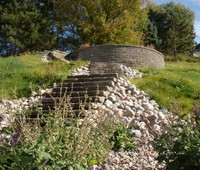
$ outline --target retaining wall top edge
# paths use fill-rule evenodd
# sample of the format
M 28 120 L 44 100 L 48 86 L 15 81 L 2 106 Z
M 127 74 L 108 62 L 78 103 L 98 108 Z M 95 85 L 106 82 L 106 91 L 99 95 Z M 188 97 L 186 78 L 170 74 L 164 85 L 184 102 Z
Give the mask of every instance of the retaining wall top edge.
M 107 47 L 111 46 L 112 48 L 112 46 L 117 47 L 132 47 L 136 48 L 145 49 L 151 51 L 152 51 L 159 54 L 160 55 L 164 58 L 164 55 L 160 52 L 158 51 L 147 47 L 136 45 L 121 44 L 103 44 L 105 45 L 100 45 L 92 46 L 84 48 L 81 48 L 74 51 L 68 54 L 69 55 L 72 53 L 74 53 L 87 49 L 99 47 Z

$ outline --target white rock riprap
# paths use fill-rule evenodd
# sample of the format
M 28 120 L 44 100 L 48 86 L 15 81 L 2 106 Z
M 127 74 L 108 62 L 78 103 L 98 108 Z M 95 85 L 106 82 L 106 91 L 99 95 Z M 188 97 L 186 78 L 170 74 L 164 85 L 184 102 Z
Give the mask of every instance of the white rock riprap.
M 122 73 L 125 77 L 130 78 L 141 78 L 143 75 L 143 73 L 142 73 L 137 70 L 135 70 L 130 67 L 128 67 L 124 65 L 120 65 L 120 67 L 122 71 Z
M 127 78 L 141 78 L 143 75 L 143 73 L 142 73 L 137 70 L 135 70 L 130 67 L 128 67 L 124 65 L 120 65 L 120 68 L 123 76 L 125 76 Z M 79 67 L 71 72 L 73 73 L 71 74 L 76 75 L 89 75 L 90 73 L 89 64 L 84 66 Z
M 158 170 L 163 169 L 163 165 L 159 165 L 156 159 L 158 155 L 154 147 L 154 140 L 156 136 L 161 134 L 165 132 L 169 127 L 171 121 L 173 117 L 172 113 L 171 113 L 166 110 L 159 109 L 158 105 L 155 100 L 150 100 L 149 96 L 143 91 L 138 89 L 128 81 L 122 78 L 119 78 L 113 91 L 109 95 L 105 101 L 102 106 L 99 106 L 100 109 L 105 111 L 107 114 L 111 114 L 114 116 L 120 117 L 120 119 L 130 127 L 138 127 L 137 129 L 133 129 L 132 133 L 133 139 L 136 144 L 136 150 L 131 152 L 117 152 L 111 151 L 109 155 L 109 159 L 111 164 L 111 169 L 114 170 Z
M 76 75 L 90 75 L 89 65 L 86 65 L 84 66 L 79 67 L 71 72 L 73 73 L 71 74 Z
M 138 129 L 134 129 L 132 132 L 133 139 L 136 143 L 137 147 L 136 146 L 137 150 L 130 152 L 117 152 L 111 151 L 109 155 L 109 160 L 111 164 L 111 170 L 157 170 L 164 169 L 164 165 L 159 165 L 156 159 L 158 155 L 154 147 L 154 142 L 155 136 L 164 133 L 169 127 L 170 122 L 173 117 L 172 113 L 171 113 L 166 110 L 161 110 L 155 100 L 150 100 L 149 96 L 143 91 L 137 88 L 128 81 L 120 77 L 114 88 L 110 93 L 108 97 L 102 105 L 97 104 L 97 110 L 94 110 L 94 115 L 99 113 L 97 111 L 99 108 L 104 111 L 108 114 L 119 117 L 127 126 L 134 127 L 138 126 Z M 139 78 L 143 76 L 143 74 L 136 70 L 132 70 L 131 68 L 121 65 L 122 72 L 124 77 L 131 78 Z M 79 68 L 78 75 L 82 75 L 81 70 Z M 77 71 L 74 73 L 77 75 Z
M 42 96 L 43 93 L 47 92 L 51 92 L 51 89 L 47 89 L 45 90 L 41 89 L 37 92 L 39 93 L 33 92 L 31 97 L 27 98 L 22 98 L 15 100 L 2 100 L 2 103 L 0 103 L 0 130 L 4 127 L 5 127 L 9 126 L 11 122 L 13 122 L 17 113 L 22 113 L 31 108 L 36 107 L 41 104 Z

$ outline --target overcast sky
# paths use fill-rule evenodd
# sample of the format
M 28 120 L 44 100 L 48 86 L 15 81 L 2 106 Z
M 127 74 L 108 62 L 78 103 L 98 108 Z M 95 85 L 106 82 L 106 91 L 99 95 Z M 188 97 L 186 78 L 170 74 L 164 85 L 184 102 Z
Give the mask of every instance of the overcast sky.
M 153 1 L 157 4 L 161 4 L 166 3 L 173 1 L 177 3 L 180 3 L 187 7 L 188 7 L 193 11 L 195 12 L 195 21 L 194 25 L 196 34 L 196 39 L 194 40 L 198 43 L 200 43 L 200 0 L 155 0 Z

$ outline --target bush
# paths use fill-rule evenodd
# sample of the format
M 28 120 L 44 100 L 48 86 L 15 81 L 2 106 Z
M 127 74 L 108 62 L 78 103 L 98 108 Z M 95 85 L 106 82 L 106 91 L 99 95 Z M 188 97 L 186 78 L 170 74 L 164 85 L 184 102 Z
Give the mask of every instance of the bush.
M 133 150 L 135 146 L 133 140 L 131 133 L 131 129 L 126 126 L 127 125 L 122 124 L 118 124 L 118 126 L 117 126 L 115 131 L 112 137 L 111 138 L 111 142 L 113 143 L 113 147 L 112 149 L 116 151 L 122 151 Z
M 110 116 L 103 112 L 99 112 L 97 118 L 92 121 L 90 112 L 83 118 L 80 117 L 74 118 L 72 109 L 71 111 L 68 102 L 64 107 L 64 112 L 57 104 L 56 112 L 45 115 L 38 116 L 35 120 L 30 122 L 24 115 L 19 115 L 19 119 L 13 123 L 11 127 L 4 128 L 0 140 L 0 169 L 66 169 L 75 170 L 86 169 L 95 164 L 104 164 L 106 161 L 107 153 L 112 147 L 110 141 L 116 126 L 115 120 Z M 41 126 L 41 121 L 42 123 L 45 126 Z
M 156 147 L 159 153 L 158 160 L 161 162 L 165 162 L 166 164 L 166 169 L 169 170 L 199 170 L 200 168 L 200 108 L 196 107 L 195 108 L 195 114 L 190 114 L 188 115 L 186 120 L 185 120 L 180 117 L 175 120 L 170 131 L 167 133 L 162 135 L 158 141 Z
M 167 61 L 173 62 L 177 61 L 181 61 L 194 62 L 199 62 L 200 60 L 200 58 L 198 57 L 193 57 L 188 55 L 182 54 L 178 54 L 176 57 L 168 55 L 165 56 L 164 60 Z

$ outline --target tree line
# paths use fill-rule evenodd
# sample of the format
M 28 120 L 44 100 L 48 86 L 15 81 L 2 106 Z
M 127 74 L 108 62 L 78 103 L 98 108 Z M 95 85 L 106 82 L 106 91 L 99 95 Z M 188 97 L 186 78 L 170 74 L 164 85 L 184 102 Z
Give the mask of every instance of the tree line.
M 150 46 L 166 54 L 175 55 L 178 53 L 187 53 L 194 48 L 194 40 L 195 36 L 194 29 L 194 12 L 180 4 L 172 2 L 161 5 L 156 5 L 149 0 L 55 0 L 0 0 L 0 56 L 16 55 L 25 52 L 31 52 L 44 50 L 59 49 L 64 51 L 77 49 L 80 45 L 85 43 L 98 45 L 103 44 L 126 44 Z

